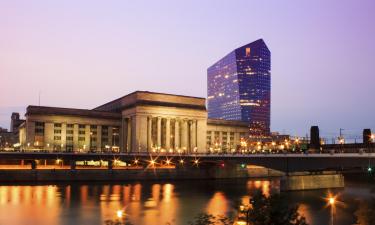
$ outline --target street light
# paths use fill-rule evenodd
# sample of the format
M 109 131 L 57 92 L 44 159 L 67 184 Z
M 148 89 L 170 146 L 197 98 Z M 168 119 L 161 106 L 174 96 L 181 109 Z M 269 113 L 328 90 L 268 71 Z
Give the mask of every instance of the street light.
M 329 197 L 328 201 L 331 206 L 333 206 L 335 203 L 335 198 L 333 197 Z
M 271 143 L 273 147 L 273 151 L 275 151 L 276 142 L 275 141 L 271 141 L 273 142 Z
M 345 142 L 345 140 L 341 135 L 339 138 L 339 142 L 341 146 L 341 153 L 343 153 L 343 146 Z
M 331 214 L 331 225 L 335 224 L 334 223 L 334 214 L 336 201 L 336 197 L 335 196 L 331 196 L 331 194 L 327 199 L 328 205 L 330 206 Z
M 123 215 L 123 211 L 122 210 L 118 210 L 117 209 L 116 214 L 119 219 L 122 219 Z

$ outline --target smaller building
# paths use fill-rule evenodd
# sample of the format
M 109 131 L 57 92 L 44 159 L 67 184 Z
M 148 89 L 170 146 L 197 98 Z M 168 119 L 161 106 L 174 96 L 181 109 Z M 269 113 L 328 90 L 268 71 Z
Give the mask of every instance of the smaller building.
M 26 121 L 22 119 L 20 119 L 20 114 L 16 112 L 13 112 L 11 116 L 10 132 L 15 133 L 13 134 L 18 134 L 19 126 L 24 122 Z
M 241 121 L 226 120 L 216 119 L 208 119 L 207 124 L 207 149 L 212 152 L 233 152 L 238 151 L 241 146 L 241 140 L 246 141 L 248 137 L 248 123 Z
M 77 109 L 52 107 L 38 106 L 28 106 L 26 112 L 26 121 L 20 127 L 20 142 L 22 149 L 29 149 L 53 151 L 88 151 L 115 150 L 119 151 L 119 129 L 121 125 L 121 113 L 101 112 L 95 110 Z
M 6 129 L 0 127 L 0 150 L 12 150 L 14 149 L 14 145 L 17 141 L 16 137 L 15 136 L 12 132 L 10 132 Z

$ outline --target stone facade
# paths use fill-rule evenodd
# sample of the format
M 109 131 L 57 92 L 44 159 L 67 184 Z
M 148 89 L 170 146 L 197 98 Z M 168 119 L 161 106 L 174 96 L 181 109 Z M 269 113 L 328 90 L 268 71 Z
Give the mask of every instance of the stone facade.
M 208 119 L 207 124 L 207 139 L 206 145 L 208 150 L 215 152 L 225 151 L 226 152 L 230 152 L 237 151 L 240 145 L 241 140 L 246 140 L 248 137 L 248 123 L 241 121 L 236 121 L 213 119 Z
M 33 106 L 27 107 L 26 120 L 20 127 L 20 143 L 23 149 L 41 149 L 51 151 L 96 151 L 145 152 L 178 152 L 182 153 L 205 152 L 216 145 L 215 150 L 222 151 L 237 148 L 242 137 L 247 137 L 247 124 L 239 121 L 207 120 L 207 114 L 204 98 L 137 91 L 91 110 Z
M 116 138 L 116 130 L 118 136 L 118 131 L 121 125 L 121 115 L 119 114 L 96 112 L 91 110 L 73 109 L 33 106 L 28 106 L 26 114 L 26 121 L 20 126 L 20 140 L 21 148 L 26 149 L 41 149 L 49 151 L 98 151 L 111 148 L 118 149 L 119 141 L 113 143 Z

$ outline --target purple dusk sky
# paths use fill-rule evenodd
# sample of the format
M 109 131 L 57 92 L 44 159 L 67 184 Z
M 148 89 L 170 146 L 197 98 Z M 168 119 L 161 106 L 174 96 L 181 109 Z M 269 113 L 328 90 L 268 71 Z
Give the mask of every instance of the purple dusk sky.
M 346 135 L 361 134 L 363 128 L 371 128 L 375 131 L 374 77 L 375 29 L 375 1 L 336 0 L 292 1 L 150 1 L 20 1 L 0 1 L 0 126 L 9 128 L 11 111 L 24 113 L 26 105 L 38 105 L 38 92 L 41 92 L 41 105 L 80 108 L 92 108 L 136 90 L 143 90 L 206 97 L 206 68 L 234 49 L 260 38 L 264 39 L 272 53 L 272 130 L 302 135 L 308 132 L 311 125 L 319 125 L 324 136 L 337 135 L 339 128 L 343 128 Z

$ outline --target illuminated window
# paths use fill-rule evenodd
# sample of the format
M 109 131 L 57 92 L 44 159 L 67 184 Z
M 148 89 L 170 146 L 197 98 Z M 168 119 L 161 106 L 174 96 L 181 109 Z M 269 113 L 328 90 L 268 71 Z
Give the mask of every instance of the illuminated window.
M 246 57 L 250 57 L 250 48 L 246 48 L 245 52 L 246 50 Z

